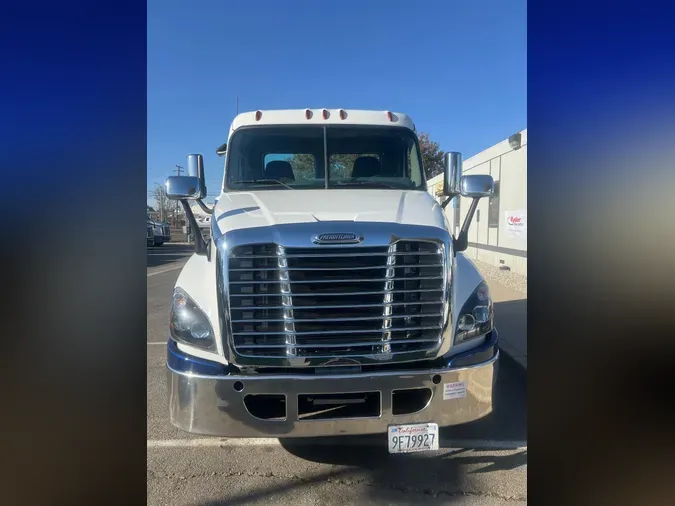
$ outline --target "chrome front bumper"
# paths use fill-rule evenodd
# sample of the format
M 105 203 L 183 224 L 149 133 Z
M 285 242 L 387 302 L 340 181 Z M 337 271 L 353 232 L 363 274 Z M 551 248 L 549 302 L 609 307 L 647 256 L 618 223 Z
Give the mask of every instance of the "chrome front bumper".
M 398 424 L 432 422 L 442 426 L 456 425 L 480 419 L 492 411 L 493 391 L 499 354 L 496 344 L 496 333 L 489 348 L 481 347 L 484 358 L 487 349 L 491 355 L 487 360 L 468 366 L 454 366 L 451 360 L 447 367 L 422 370 L 375 372 L 346 375 L 299 375 L 285 374 L 269 375 L 257 374 L 243 375 L 199 373 L 183 370 L 174 359 L 167 362 L 170 420 L 173 425 L 188 432 L 219 437 L 306 437 L 386 433 L 388 424 Z M 298 396 L 306 394 L 357 393 L 362 392 L 380 392 L 380 416 L 313 420 L 299 420 L 298 415 Z M 265 420 L 252 416 L 244 403 L 244 397 L 250 394 L 281 394 L 285 396 L 286 416 L 285 420 Z M 415 413 L 400 415 L 392 414 L 392 394 L 395 389 L 430 388 L 432 397 L 426 406 Z M 444 400 L 444 384 L 465 381 L 466 396 Z

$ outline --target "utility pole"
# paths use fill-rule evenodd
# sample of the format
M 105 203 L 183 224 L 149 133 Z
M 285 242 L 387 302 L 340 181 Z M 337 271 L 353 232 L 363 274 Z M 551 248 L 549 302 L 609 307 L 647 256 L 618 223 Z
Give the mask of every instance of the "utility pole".
M 177 201 L 175 202 L 174 219 L 174 226 L 178 225 L 177 224 L 177 219 L 179 207 L 179 202 Z M 180 177 L 181 173 L 184 169 L 183 167 L 179 165 L 175 165 L 176 169 L 175 170 L 176 174 Z

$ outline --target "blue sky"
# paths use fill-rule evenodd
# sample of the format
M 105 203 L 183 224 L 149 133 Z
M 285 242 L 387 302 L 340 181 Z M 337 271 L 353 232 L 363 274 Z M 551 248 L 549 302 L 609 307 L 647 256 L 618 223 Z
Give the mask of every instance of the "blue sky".
M 222 159 L 215 154 L 216 147 L 225 141 L 239 99 L 239 111 L 287 108 L 333 108 L 391 110 L 409 113 L 420 132 L 425 132 L 445 150 L 457 150 L 469 157 L 527 126 L 526 79 L 526 2 L 522 0 L 456 0 L 416 1 L 374 0 L 304 1 L 148 0 L 148 134 L 148 191 L 171 174 L 177 164 L 183 166 L 188 153 L 203 153 L 209 194 L 216 192 L 222 176 Z

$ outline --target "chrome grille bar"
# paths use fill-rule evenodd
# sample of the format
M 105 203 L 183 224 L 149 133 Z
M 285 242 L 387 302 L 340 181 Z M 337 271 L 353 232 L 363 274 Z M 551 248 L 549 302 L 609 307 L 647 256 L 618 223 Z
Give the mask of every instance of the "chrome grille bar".
M 295 318 L 291 320 L 298 323 L 313 322 L 318 321 L 329 322 L 352 321 L 382 320 L 384 316 L 372 316 L 368 317 L 358 317 L 336 318 L 323 318 L 301 319 Z M 235 323 L 253 323 L 262 321 L 269 322 L 286 322 L 290 319 L 255 319 L 245 320 L 242 319 L 238 320 L 231 320 Z M 410 318 L 417 316 L 413 314 L 395 315 L 390 314 L 387 318 L 392 319 Z M 425 317 L 443 316 L 443 313 L 433 313 L 431 314 L 425 314 Z M 380 307 L 381 305 L 376 306 Z
M 319 280 L 303 281 L 283 280 L 275 281 L 279 283 L 300 284 L 347 283 L 352 283 L 361 282 L 365 283 L 372 282 L 382 282 L 382 278 L 368 279 L 360 279 L 356 278 L 354 279 L 333 279 Z M 231 284 L 271 284 L 276 282 L 272 280 L 264 280 L 262 281 L 241 281 L 231 282 Z M 409 281 L 418 280 L 430 280 L 443 279 L 443 276 L 430 276 L 426 277 L 405 278 Z M 393 269 L 387 269 L 387 274 L 389 280 L 394 278 Z M 385 288 L 386 292 L 390 291 Z M 388 274 L 391 270 L 391 275 Z M 287 273 L 289 271 L 283 270 Z
M 365 252 L 363 253 L 330 254 L 322 254 L 322 258 L 332 258 L 355 257 L 380 256 L 385 257 L 390 255 L 387 253 L 371 253 Z M 317 255 L 303 254 L 297 254 L 295 255 L 287 255 L 287 259 L 296 258 L 313 258 Z M 261 259 L 271 259 L 276 258 L 276 256 L 264 255 L 251 255 L 244 258 Z M 405 256 L 410 256 L 414 255 L 418 257 L 417 253 L 404 253 L 396 253 L 396 255 Z M 419 255 L 435 255 L 438 253 L 423 252 Z M 238 258 L 236 255 L 231 258 Z
M 358 292 L 333 292 L 319 293 L 295 294 L 296 297 L 309 296 L 337 296 L 360 295 L 382 295 L 388 292 L 384 291 L 360 291 Z M 396 293 L 421 292 L 437 292 L 442 293 L 442 288 L 436 289 L 406 290 L 392 290 L 388 293 L 398 294 Z M 270 294 L 257 294 L 253 293 L 251 294 L 231 294 L 231 297 L 264 296 L 270 296 Z M 440 295 L 439 300 L 440 302 Z
M 376 341 L 363 341 L 343 343 L 331 343 L 323 344 L 320 346 L 327 348 L 362 347 L 372 347 L 381 344 L 381 340 Z M 287 348 L 285 344 L 278 345 L 272 344 L 267 344 L 263 345 L 248 345 L 240 347 L 242 348 L 277 348 L 282 349 Z M 417 339 L 413 340 L 405 340 L 405 343 L 411 344 L 412 343 L 432 343 L 438 341 L 435 339 Z M 301 349 L 306 348 L 313 348 L 317 346 L 314 344 L 296 344 L 295 348 Z M 393 341 L 391 342 L 395 343 L 398 341 Z
M 294 309 L 343 309 L 367 307 L 381 307 L 380 303 L 375 304 L 365 304 L 343 305 L 333 305 L 311 306 L 303 306 L 293 305 Z M 396 302 L 389 304 L 394 307 L 410 305 L 438 305 L 440 301 L 426 301 L 424 302 Z M 254 310 L 259 309 L 259 306 L 241 306 L 236 309 L 243 310 Z M 284 306 L 266 306 L 266 309 L 284 309 Z M 442 313 L 438 314 L 442 316 Z
M 279 273 L 279 277 L 281 284 L 280 289 L 282 296 L 282 305 L 284 306 L 283 315 L 286 355 L 293 357 L 297 355 L 297 351 L 295 347 L 296 343 L 295 324 L 293 308 L 292 297 L 287 261 L 285 254 L 285 250 L 283 246 L 278 245 L 277 249 Z
M 264 332 L 268 335 L 286 335 L 290 332 L 292 332 L 294 336 L 307 335 L 332 335 L 351 334 L 374 333 L 382 333 L 382 328 L 377 329 L 357 330 L 341 330 L 319 331 L 308 331 L 298 332 L 294 330 L 290 331 L 286 330 L 278 332 Z M 440 329 L 440 324 L 435 326 L 424 326 L 408 328 L 388 328 L 388 332 L 401 331 L 427 330 Z M 233 335 L 258 335 L 260 332 L 234 332 Z
M 347 271 L 370 270 L 374 268 L 370 267 L 361 267 L 323 268 L 302 267 L 300 268 L 288 268 L 287 271 Z M 269 268 L 251 269 L 252 268 L 240 269 L 235 268 L 229 270 L 232 272 L 243 272 L 266 271 L 275 271 L 278 269 L 275 267 Z M 419 264 L 418 267 L 434 267 L 438 265 L 431 263 L 429 264 Z M 386 269 L 386 266 L 383 266 L 382 269 Z

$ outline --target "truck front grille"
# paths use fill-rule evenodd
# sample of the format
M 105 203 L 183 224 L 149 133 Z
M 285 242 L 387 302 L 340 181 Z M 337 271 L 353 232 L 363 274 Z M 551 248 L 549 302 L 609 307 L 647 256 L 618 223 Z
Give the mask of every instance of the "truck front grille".
M 274 244 L 264 244 L 237 246 L 231 250 L 228 264 L 230 316 L 233 348 L 239 355 L 251 357 L 294 357 L 323 358 L 406 353 L 434 349 L 440 345 L 443 317 L 444 265 L 442 247 L 436 242 L 401 240 L 387 247 L 335 247 L 287 248 Z

